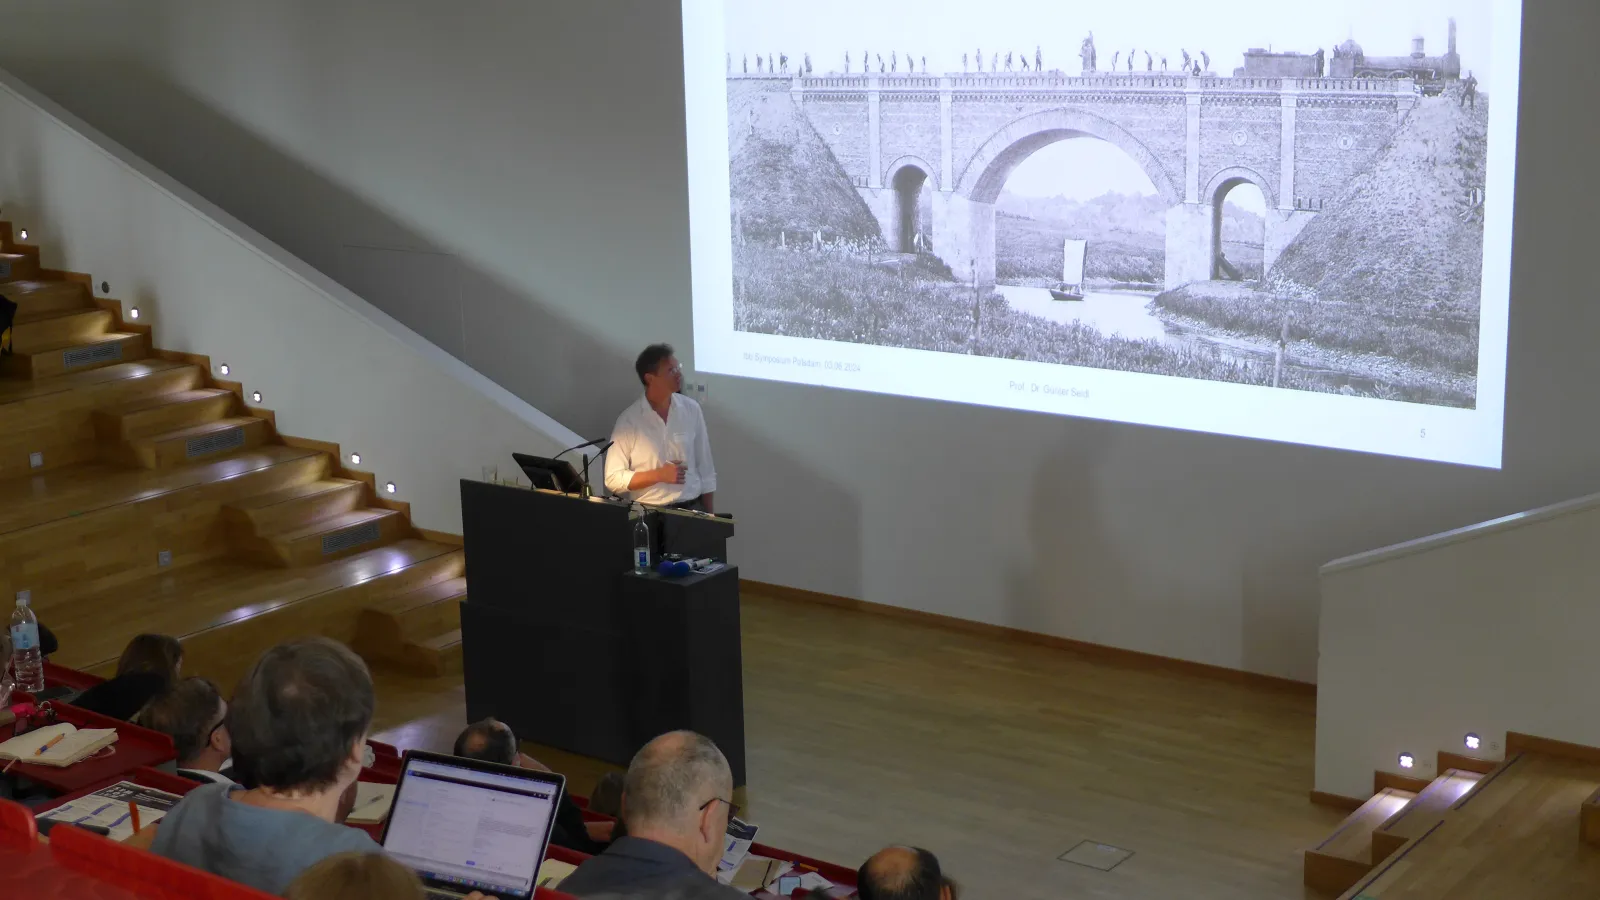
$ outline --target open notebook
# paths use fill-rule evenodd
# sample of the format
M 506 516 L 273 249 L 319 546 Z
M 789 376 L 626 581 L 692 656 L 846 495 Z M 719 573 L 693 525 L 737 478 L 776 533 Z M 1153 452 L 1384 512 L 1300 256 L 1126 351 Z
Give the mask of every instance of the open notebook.
M 118 736 L 115 729 L 79 729 L 69 723 L 60 723 L 31 731 L 0 744 L 0 760 L 16 760 L 25 763 L 61 767 L 69 766 L 116 742 Z

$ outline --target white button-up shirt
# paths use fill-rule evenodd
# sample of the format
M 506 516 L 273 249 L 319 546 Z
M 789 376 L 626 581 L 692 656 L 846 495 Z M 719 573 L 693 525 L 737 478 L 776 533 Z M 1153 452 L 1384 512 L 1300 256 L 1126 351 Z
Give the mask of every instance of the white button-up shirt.
M 648 505 L 663 506 L 688 501 L 716 490 L 716 476 L 703 412 L 696 401 L 680 394 L 673 394 L 665 421 L 655 412 L 643 396 L 620 415 L 611 436 L 613 444 L 606 454 L 605 485 L 611 493 Z M 636 473 L 658 468 L 674 460 L 681 460 L 687 468 L 684 484 L 659 483 L 637 492 L 630 492 L 627 487 Z

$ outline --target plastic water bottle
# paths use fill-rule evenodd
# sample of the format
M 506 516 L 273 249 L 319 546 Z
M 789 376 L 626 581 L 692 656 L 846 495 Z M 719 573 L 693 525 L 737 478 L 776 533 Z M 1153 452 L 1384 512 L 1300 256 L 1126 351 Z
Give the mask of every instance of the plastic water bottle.
M 642 512 L 637 519 L 633 530 L 634 538 L 633 558 L 635 574 L 648 574 L 651 570 L 651 552 L 650 531 L 645 517 Z
M 10 634 L 13 650 L 12 659 L 17 689 L 33 693 L 44 690 L 45 682 L 38 621 L 30 606 L 27 591 L 17 595 L 16 606 L 10 621 Z

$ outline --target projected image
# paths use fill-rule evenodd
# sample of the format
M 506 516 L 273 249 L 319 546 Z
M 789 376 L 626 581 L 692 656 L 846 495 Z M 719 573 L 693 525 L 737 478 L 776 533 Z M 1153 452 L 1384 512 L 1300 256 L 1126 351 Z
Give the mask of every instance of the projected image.
M 866 0 L 809 0 L 802 4 L 723 3 L 733 331 L 1472 409 L 1478 405 L 1490 121 L 1500 107 L 1490 50 L 1494 7 L 1492 0 L 1362 0 L 1317 6 L 1271 0 L 1149 0 L 1135 5 L 1017 1 L 915 4 Z M 1488 250 L 1509 256 L 1509 225 Z

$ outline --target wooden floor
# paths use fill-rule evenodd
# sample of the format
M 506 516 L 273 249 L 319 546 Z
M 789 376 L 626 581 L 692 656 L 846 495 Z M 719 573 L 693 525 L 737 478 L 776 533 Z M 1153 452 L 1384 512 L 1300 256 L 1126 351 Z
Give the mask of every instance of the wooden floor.
M 1302 898 L 1300 853 L 1326 836 L 1343 814 L 1310 805 L 1315 699 L 1305 695 L 1087 660 L 1060 650 L 1029 646 L 856 612 L 747 594 L 742 609 L 749 784 L 742 800 L 764 841 L 852 866 L 886 843 L 911 843 L 932 849 L 973 898 Z M 446 750 L 466 715 L 459 679 L 409 679 L 379 673 L 379 738 L 401 745 Z M 1083 840 L 1135 851 L 1113 871 L 1103 872 L 1056 859 Z M 543 748 L 528 748 L 586 793 L 606 766 Z

